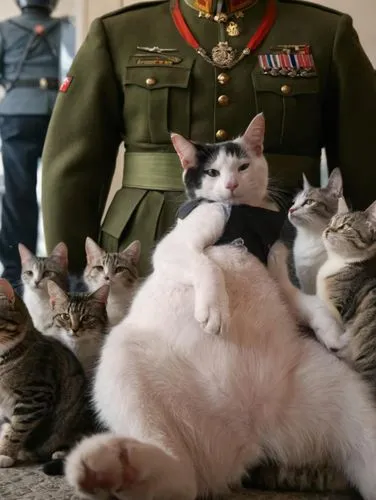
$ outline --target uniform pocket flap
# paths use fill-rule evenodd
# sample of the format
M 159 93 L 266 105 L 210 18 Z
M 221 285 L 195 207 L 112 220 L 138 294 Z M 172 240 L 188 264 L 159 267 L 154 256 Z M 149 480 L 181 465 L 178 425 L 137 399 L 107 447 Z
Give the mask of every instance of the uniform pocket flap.
M 125 227 L 126 226 L 135 210 L 145 196 L 147 192 L 146 190 L 130 188 L 121 188 L 115 195 L 105 216 L 101 229 L 101 231 L 117 239 L 119 239 Z
M 143 66 L 127 65 L 124 80 L 124 85 L 136 85 L 151 90 L 168 87 L 187 88 L 189 83 L 193 61 L 190 65 L 187 62 L 184 67 L 182 66 Z
M 260 73 L 254 73 L 252 76 L 254 87 L 256 92 L 269 92 L 280 95 L 284 97 L 289 97 L 304 94 L 317 94 L 319 91 L 319 85 L 318 78 L 315 76 L 308 78 L 299 77 L 291 78 L 292 77 L 274 76 L 267 75 Z

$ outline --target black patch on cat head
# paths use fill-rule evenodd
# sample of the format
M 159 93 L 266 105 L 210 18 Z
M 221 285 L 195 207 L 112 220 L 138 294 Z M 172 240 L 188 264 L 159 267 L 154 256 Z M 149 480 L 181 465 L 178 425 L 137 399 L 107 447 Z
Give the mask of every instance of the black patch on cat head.
M 240 158 L 247 158 L 246 152 L 244 150 L 241 145 L 232 141 L 228 141 L 220 144 L 204 144 L 192 143 L 195 145 L 197 154 L 196 167 L 192 167 L 187 170 L 184 177 L 184 182 L 187 194 L 190 199 L 195 199 L 197 189 L 201 188 L 204 175 L 204 171 L 218 156 L 221 150 L 230 156 L 236 156 Z

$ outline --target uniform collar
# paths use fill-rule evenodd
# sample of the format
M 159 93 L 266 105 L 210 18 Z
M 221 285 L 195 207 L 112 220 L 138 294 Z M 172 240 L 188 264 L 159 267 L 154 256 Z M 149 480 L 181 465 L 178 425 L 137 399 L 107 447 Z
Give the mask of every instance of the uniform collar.
M 217 14 L 217 11 L 221 0 L 184 0 L 186 4 L 190 6 L 193 9 L 203 13 L 213 15 Z M 257 0 L 223 0 L 222 5 L 221 12 L 226 12 L 224 13 L 231 14 L 249 8 L 257 2 Z

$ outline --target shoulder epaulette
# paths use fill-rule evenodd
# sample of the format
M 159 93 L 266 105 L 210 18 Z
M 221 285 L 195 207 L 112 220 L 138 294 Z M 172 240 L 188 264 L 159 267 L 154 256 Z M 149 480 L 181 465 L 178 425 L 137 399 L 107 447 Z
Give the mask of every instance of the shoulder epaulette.
M 326 6 L 308 1 L 302 0 L 278 0 L 282 3 L 292 3 L 315 8 L 324 11 L 332 13 L 338 15 L 343 15 L 343 12 L 330 8 Z
M 167 2 L 167 0 L 151 0 L 151 1 L 135 3 L 128 6 L 124 7 L 121 8 L 100 16 L 100 19 L 105 19 L 109 18 L 114 17 L 123 13 L 132 11 L 136 10 L 140 10 Z

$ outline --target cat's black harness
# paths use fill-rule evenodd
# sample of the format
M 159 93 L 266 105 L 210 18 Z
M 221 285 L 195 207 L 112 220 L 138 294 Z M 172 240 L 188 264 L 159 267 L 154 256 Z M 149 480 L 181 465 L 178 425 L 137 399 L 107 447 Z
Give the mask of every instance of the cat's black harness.
M 247 248 L 249 252 L 258 257 L 260 261 L 266 264 L 269 252 L 272 245 L 280 238 L 281 232 L 286 220 L 286 214 L 283 212 L 278 212 L 248 205 L 233 205 L 231 208 L 231 213 L 222 236 L 214 245 L 220 245 L 241 242 Z M 183 204 L 178 211 L 178 218 L 183 219 L 195 208 L 200 204 L 209 201 L 202 199 L 194 199 Z

